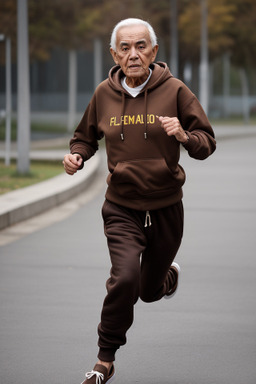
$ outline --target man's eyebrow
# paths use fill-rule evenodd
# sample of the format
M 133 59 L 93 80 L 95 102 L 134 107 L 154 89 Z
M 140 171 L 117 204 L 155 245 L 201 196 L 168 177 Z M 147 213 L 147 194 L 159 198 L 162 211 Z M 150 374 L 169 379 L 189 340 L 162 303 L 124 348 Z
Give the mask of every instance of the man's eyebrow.
M 121 48 L 123 46 L 129 45 L 128 42 L 122 41 L 120 43 Z
M 146 44 L 146 40 L 144 39 L 142 39 L 136 42 L 137 45 L 142 44 Z
M 143 39 L 136 41 L 136 45 L 142 44 L 146 44 L 146 39 Z M 128 46 L 129 44 L 129 43 L 125 41 L 121 41 L 120 44 L 121 48 L 123 46 Z

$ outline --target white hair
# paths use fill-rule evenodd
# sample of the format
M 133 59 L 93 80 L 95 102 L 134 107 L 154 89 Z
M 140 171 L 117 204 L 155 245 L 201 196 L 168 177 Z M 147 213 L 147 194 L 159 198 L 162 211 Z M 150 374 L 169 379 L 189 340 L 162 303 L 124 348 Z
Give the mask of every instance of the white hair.
M 157 38 L 154 30 L 151 25 L 147 22 L 141 19 L 135 18 L 128 18 L 119 22 L 114 28 L 112 32 L 110 43 L 110 47 L 115 51 L 116 51 L 116 41 L 117 31 L 122 27 L 138 25 L 143 25 L 148 29 L 152 46 L 153 49 L 157 44 Z

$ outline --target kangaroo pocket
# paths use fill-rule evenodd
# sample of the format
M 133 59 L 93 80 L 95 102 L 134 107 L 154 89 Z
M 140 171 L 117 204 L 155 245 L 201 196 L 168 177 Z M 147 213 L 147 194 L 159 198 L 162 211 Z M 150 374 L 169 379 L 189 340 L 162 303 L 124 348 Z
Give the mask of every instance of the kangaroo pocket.
M 109 175 L 107 181 L 111 189 L 120 195 L 135 198 L 140 198 L 143 196 L 148 196 L 153 198 L 170 195 L 179 190 L 185 181 L 185 173 L 182 167 L 178 165 L 173 168 L 169 168 L 164 158 L 148 158 L 122 162 L 119 162 L 116 166 L 112 174 Z

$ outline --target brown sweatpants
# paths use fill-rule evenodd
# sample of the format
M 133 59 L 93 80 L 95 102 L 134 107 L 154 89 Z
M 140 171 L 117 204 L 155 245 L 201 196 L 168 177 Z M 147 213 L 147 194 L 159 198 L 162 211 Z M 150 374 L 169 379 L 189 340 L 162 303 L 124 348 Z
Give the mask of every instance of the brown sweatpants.
M 139 297 L 146 302 L 152 302 L 161 299 L 168 291 L 172 284 L 172 277 L 169 268 L 173 261 L 180 245 L 183 233 L 183 205 L 181 201 L 171 206 L 149 212 L 150 216 L 146 217 L 146 212 L 131 209 L 119 206 L 106 200 L 102 209 L 105 234 L 107 239 L 112 266 L 109 278 L 106 283 L 107 295 L 104 301 L 101 316 L 101 322 L 98 327 L 99 341 L 99 351 L 98 358 L 103 361 L 114 361 L 116 350 L 126 343 L 126 333 L 133 321 L 133 308 Z

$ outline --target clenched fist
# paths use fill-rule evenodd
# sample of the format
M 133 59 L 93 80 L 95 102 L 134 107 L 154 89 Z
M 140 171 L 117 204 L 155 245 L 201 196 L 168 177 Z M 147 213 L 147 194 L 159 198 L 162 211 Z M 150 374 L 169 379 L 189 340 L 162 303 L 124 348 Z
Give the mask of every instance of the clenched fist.
M 169 117 L 157 116 L 159 120 L 161 123 L 162 128 L 164 129 L 168 136 L 175 136 L 176 139 L 180 142 L 184 144 L 185 143 L 188 141 L 188 137 L 181 125 L 177 117 L 172 117 L 174 118 Z
M 77 171 L 81 166 L 83 162 L 81 155 L 77 154 L 68 154 L 64 156 L 64 158 L 63 162 L 64 168 L 67 174 L 72 175 L 76 173 Z

